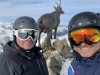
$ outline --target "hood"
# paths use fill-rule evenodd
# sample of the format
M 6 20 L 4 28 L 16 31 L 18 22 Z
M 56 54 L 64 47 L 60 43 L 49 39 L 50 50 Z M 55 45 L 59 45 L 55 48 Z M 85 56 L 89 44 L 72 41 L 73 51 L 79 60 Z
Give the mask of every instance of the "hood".
M 10 41 L 6 43 L 3 48 L 3 52 L 8 51 L 8 52 L 12 52 L 16 54 L 19 54 L 23 56 L 28 58 L 29 59 L 37 57 L 41 50 L 41 48 L 39 47 L 34 46 L 30 51 L 31 52 L 26 52 L 17 46 L 13 41 Z
M 12 41 L 10 41 L 6 43 L 3 47 L 3 51 L 12 51 L 14 49 L 12 45 Z

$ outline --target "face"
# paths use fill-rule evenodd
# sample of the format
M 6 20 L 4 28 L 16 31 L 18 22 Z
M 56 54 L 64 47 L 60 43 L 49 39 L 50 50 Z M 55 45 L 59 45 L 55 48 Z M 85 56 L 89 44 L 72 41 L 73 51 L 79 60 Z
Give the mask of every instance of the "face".
M 89 45 L 85 43 L 82 43 L 78 46 L 73 46 L 75 51 L 79 53 L 82 57 L 90 57 L 96 52 L 100 49 L 100 40 L 99 42 L 95 44 Z
M 17 44 L 22 48 L 26 50 L 26 51 L 31 49 L 33 46 L 34 48 L 34 46 L 36 42 L 37 41 L 34 41 L 30 38 L 29 38 L 26 40 L 22 40 L 16 37 Z
M 72 44 L 75 51 L 79 53 L 82 57 L 90 57 L 99 50 L 100 50 L 100 30 L 96 28 L 80 28 L 82 29 L 75 30 L 71 32 L 70 32 L 69 36 L 71 44 Z
M 17 30 L 13 30 L 13 33 L 16 37 L 16 41 L 18 45 L 22 48 L 26 50 L 30 50 L 33 46 L 34 48 L 35 43 L 36 45 L 36 40 L 38 39 L 38 35 L 39 31 L 34 29 L 21 29 Z

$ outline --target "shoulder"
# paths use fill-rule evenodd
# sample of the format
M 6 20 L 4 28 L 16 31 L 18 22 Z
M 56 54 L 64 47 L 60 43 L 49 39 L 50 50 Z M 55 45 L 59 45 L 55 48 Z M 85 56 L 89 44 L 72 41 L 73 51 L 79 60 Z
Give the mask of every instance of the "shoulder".
M 18 55 L 13 53 L 14 52 L 2 52 L 0 55 L 0 63 L 3 63 L 1 62 L 5 63 L 6 62 L 10 64 L 15 63 L 19 62 L 18 61 Z
M 19 61 L 15 59 L 17 58 L 12 54 L 3 52 L 3 53 L 0 54 L 0 63 L 1 67 L 6 68 L 15 68 L 21 65 L 21 64 L 17 62 Z
M 34 46 L 33 50 L 35 51 L 33 52 L 42 52 L 42 48 L 40 47 Z
M 45 60 L 45 58 L 42 51 L 42 48 L 40 47 L 35 46 L 35 53 L 38 59 L 42 59 Z
M 17 59 L 17 62 L 15 58 L 17 58 L 12 55 L 7 54 L 9 53 L 1 53 L 0 56 L 0 72 L 1 72 L 0 75 L 1 75 L 1 73 L 7 75 L 8 74 L 9 75 L 13 75 L 11 74 L 15 71 L 18 71 L 16 72 L 17 74 L 15 75 L 19 75 L 22 71 L 22 68 L 21 70 L 20 65 L 22 65 L 22 63 L 19 63 Z M 6 73 L 5 74 L 5 72 L 6 72 Z
M 71 65 L 76 65 L 80 62 L 78 60 L 74 59 L 73 60 L 71 63 Z

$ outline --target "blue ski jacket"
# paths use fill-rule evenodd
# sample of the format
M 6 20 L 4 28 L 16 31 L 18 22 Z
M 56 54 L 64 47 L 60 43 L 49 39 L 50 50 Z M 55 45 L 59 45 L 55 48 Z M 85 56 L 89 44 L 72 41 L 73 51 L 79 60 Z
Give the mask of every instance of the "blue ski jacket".
M 82 58 L 74 59 L 71 63 L 71 64 L 68 69 L 68 75 L 100 75 L 100 53 L 96 54 L 93 58 Z

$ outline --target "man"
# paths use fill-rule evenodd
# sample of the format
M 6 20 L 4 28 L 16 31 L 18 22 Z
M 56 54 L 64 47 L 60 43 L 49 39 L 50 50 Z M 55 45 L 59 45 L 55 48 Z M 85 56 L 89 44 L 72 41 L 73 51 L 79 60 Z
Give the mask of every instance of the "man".
M 82 12 L 80 13 L 79 13 L 72 17 L 72 18 L 69 23 L 68 28 L 68 36 L 70 44 L 73 50 L 73 54 L 75 57 L 75 59 L 71 62 L 71 66 L 68 69 L 68 75 L 100 75 L 100 51 L 99 53 L 100 49 L 100 28 L 99 15 L 95 14 L 97 13 L 91 12 Z
M 14 40 L 12 41 L 7 42 L 3 48 L 3 51 L 0 56 L 0 75 L 48 75 L 48 71 L 47 69 L 46 62 L 41 52 L 41 48 L 40 48 L 36 46 L 36 42 L 38 38 L 38 33 L 39 33 L 37 24 L 36 23 L 34 19 L 30 17 L 26 16 L 22 16 L 22 17 L 17 18 L 14 23 L 12 29 L 13 27 L 13 34 Z

